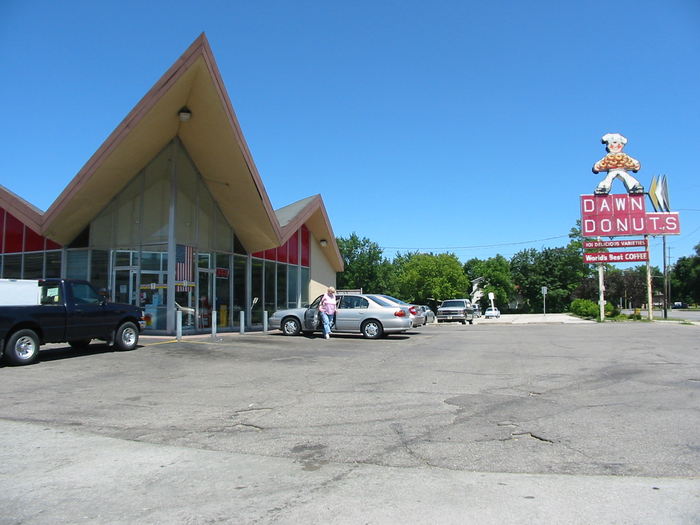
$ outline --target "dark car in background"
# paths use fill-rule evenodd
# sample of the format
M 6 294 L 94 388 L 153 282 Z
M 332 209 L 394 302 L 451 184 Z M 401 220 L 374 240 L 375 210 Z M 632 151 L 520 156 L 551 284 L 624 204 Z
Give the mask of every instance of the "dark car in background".
M 473 324 L 474 317 L 471 303 L 469 299 L 452 299 L 443 301 L 441 305 L 438 307 L 437 316 L 438 322 L 460 322 L 463 324 Z

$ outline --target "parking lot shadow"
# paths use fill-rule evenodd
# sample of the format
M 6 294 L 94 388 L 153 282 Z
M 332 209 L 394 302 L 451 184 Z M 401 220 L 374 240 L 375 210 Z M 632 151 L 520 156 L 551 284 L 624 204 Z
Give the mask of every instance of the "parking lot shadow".
M 94 343 L 83 349 L 75 349 L 68 345 L 60 347 L 55 347 L 43 349 L 39 352 L 39 357 L 37 363 L 84 357 L 117 352 L 114 348 L 106 343 Z M 142 347 L 142 345 L 138 345 L 134 350 Z

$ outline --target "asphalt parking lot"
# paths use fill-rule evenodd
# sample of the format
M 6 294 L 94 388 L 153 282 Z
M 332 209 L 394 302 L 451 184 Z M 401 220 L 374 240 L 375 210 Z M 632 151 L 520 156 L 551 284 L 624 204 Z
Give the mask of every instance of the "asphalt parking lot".
M 373 341 L 353 335 L 337 335 L 328 340 L 317 337 L 285 337 L 277 333 L 229 334 L 216 341 L 203 337 L 180 341 L 144 337 L 140 349 L 120 354 L 98 344 L 81 353 L 59 345 L 43 351 L 40 363 L 26 367 L 0 366 L 0 524 L 123 523 L 700 523 L 700 326 L 671 323 L 512 324 L 480 322 L 472 326 L 453 325 L 425 326 L 406 335 Z

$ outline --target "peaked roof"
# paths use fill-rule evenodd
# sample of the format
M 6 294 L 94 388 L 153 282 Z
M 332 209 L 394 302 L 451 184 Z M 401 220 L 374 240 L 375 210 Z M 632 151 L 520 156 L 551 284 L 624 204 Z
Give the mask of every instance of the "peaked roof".
M 326 249 L 330 252 L 328 259 L 336 271 L 343 271 L 344 264 L 320 194 L 316 194 L 279 209 L 275 213 L 282 228 L 283 236 L 285 240 L 292 236 L 294 232 L 300 228 L 302 224 L 306 224 L 309 229 L 318 240 L 326 240 L 328 244 Z
M 43 235 L 63 245 L 70 243 L 130 180 L 176 136 L 181 140 L 222 212 L 248 251 L 256 252 L 282 245 L 300 225 L 306 223 L 316 238 L 327 240 L 333 248 L 327 258 L 336 271 L 342 271 L 343 263 L 320 195 L 316 195 L 280 209 L 275 213 L 243 135 L 206 37 L 203 32 L 136 105 L 87 162 L 45 213 L 0 186 L 0 204 Z M 178 112 L 185 105 L 193 115 L 187 123 L 179 121 Z

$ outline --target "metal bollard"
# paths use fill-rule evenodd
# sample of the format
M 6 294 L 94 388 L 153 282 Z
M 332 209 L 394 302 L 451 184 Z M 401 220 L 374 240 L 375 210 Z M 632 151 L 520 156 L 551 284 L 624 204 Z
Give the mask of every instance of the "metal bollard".
M 240 311 L 239 331 L 240 335 L 245 333 L 245 314 L 243 310 Z
M 267 332 L 268 330 L 268 313 L 267 311 L 263 311 L 263 332 Z
M 212 331 L 211 335 L 212 339 L 215 339 L 217 334 L 217 311 L 213 311 L 212 313 L 211 320 L 212 318 L 211 325 Z
M 182 311 L 178 309 L 176 312 L 176 339 L 178 342 L 181 341 L 182 337 Z

